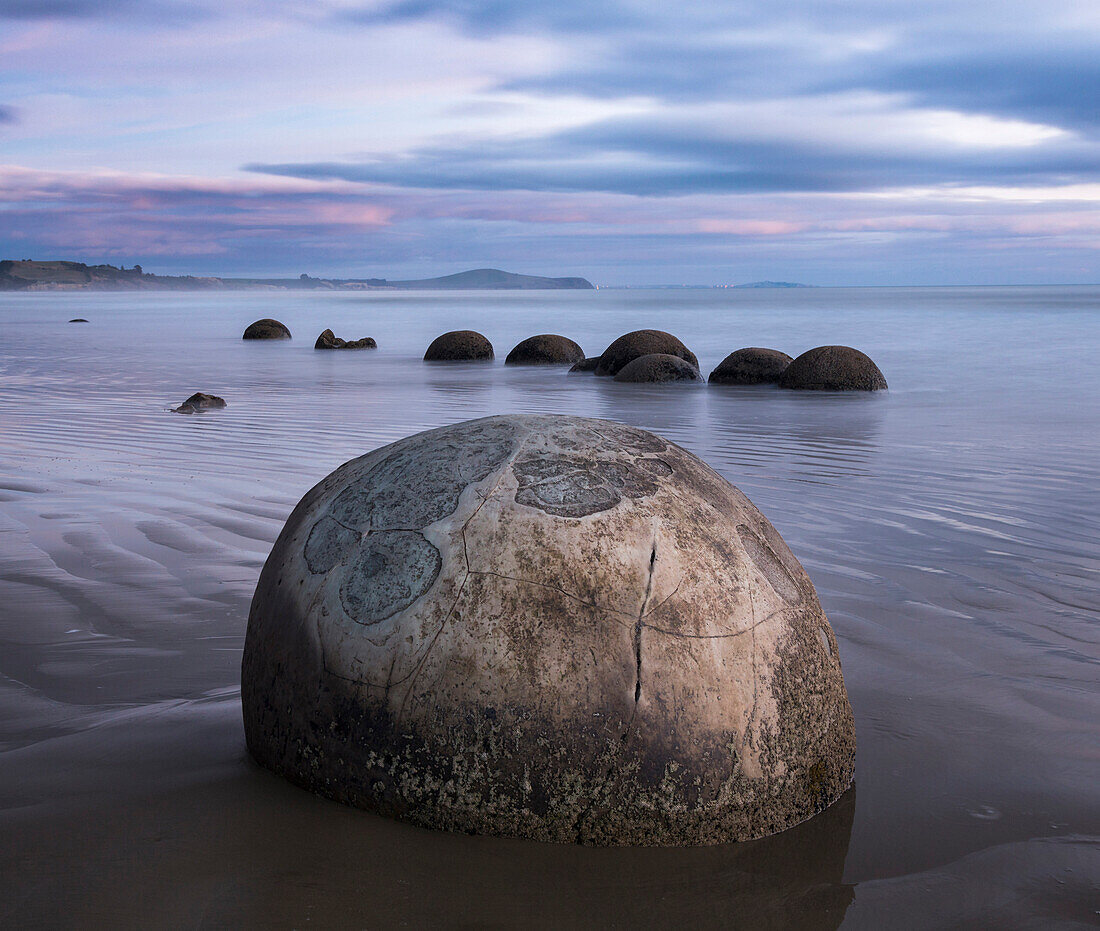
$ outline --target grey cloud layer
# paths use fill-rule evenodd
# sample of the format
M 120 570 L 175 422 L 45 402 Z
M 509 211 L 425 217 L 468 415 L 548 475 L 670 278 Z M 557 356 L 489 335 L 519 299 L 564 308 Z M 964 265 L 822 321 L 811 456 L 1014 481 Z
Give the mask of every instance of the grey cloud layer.
M 295 164 L 253 164 L 245 167 L 250 171 L 298 178 L 333 179 L 426 189 L 511 190 L 575 192 L 583 191 L 655 196 L 712 193 L 861 191 L 926 184 L 1063 183 L 1100 179 L 1100 164 L 1096 147 L 1075 142 L 1006 150 L 911 154 L 840 145 L 828 147 L 784 141 L 724 139 L 699 127 L 661 126 L 650 121 L 614 120 L 567 132 L 520 142 L 499 142 L 424 149 L 399 157 L 360 162 L 330 162 Z

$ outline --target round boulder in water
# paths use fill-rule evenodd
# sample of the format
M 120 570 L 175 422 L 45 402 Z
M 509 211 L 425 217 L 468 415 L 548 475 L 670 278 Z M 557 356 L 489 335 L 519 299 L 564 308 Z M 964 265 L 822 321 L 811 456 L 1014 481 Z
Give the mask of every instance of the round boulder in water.
M 345 464 L 312 489 L 295 508 L 264 566 L 251 607 L 241 672 L 247 747 L 258 762 L 317 793 L 426 827 L 554 841 L 615 845 L 695 845 L 753 838 L 794 826 L 835 801 L 852 782 L 855 736 L 836 641 L 809 578 L 772 526 L 742 493 L 695 456 L 653 433 L 606 421 L 532 415 L 483 418 L 415 435 Z
M 614 376 L 628 363 L 642 356 L 652 354 L 667 354 L 676 356 L 689 362 L 698 369 L 698 361 L 695 355 L 676 337 L 664 331 L 646 329 L 634 331 L 621 336 L 611 343 L 601 356 L 595 374 L 599 376 Z
M 617 382 L 650 383 L 701 381 L 701 376 L 697 367 L 677 356 L 666 354 L 649 354 L 633 360 L 619 370 L 613 379 Z
M 783 388 L 802 390 L 842 391 L 855 390 L 871 391 L 887 389 L 888 385 L 882 373 L 877 366 L 868 356 L 856 349 L 845 346 L 822 346 L 807 351 L 793 360 L 780 378 L 779 385 Z
M 574 364 L 584 360 L 584 353 L 579 344 L 563 336 L 552 334 L 543 334 L 526 338 L 514 347 L 505 360 L 505 365 L 541 365 Z
M 749 347 L 740 349 L 728 355 L 711 373 L 708 379 L 709 383 L 721 385 L 751 385 L 777 382 L 780 377 L 792 361 L 792 357 L 778 350 L 756 347 Z
M 246 340 L 275 339 L 291 339 L 291 334 L 288 328 L 279 321 L 271 318 L 265 318 L 254 322 L 247 327 L 242 338 Z
M 488 361 L 494 358 L 493 346 L 486 337 L 475 331 L 465 330 L 447 332 L 436 338 L 429 346 L 424 355 L 424 361 Z

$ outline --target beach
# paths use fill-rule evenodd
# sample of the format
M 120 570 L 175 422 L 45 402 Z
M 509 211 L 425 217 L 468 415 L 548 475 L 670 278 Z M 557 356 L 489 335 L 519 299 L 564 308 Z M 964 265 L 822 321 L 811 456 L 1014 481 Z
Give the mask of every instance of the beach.
M 1100 287 L 312 293 L 57 293 L 0 295 L 0 913 L 5 926 L 319 927 L 469 926 L 1092 927 L 1100 907 L 1100 693 L 1100 370 Z M 827 812 L 776 837 L 707 849 L 598 849 L 434 833 L 316 798 L 252 764 L 245 753 L 239 694 L 241 653 L 250 601 L 263 562 L 290 511 L 308 489 L 345 460 L 418 431 L 476 417 L 509 412 L 577 414 L 651 429 L 698 455 L 746 493 L 776 527 L 810 575 L 837 637 L 858 737 L 855 786 Z M 690 385 L 633 385 L 552 368 L 504 367 L 504 355 L 525 336 L 557 331 L 595 355 L 620 334 L 644 326 L 673 331 L 698 355 L 704 376 L 731 350 L 764 345 L 795 355 L 818 344 L 851 344 L 875 359 L 891 388 L 842 394 Z M 424 364 L 422 351 L 437 334 L 464 327 L 485 333 L 497 350 L 493 364 Z M 376 338 L 377 351 L 315 352 L 313 342 L 325 327 L 348 339 Z M 241 341 L 246 324 L 274 316 L 293 331 L 291 342 Z M 182 417 L 169 411 L 197 390 L 225 397 L 227 409 Z

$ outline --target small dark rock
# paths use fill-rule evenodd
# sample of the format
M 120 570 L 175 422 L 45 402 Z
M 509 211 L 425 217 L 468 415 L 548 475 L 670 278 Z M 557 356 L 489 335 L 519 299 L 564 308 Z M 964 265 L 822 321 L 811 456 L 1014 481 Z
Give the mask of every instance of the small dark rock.
M 70 323 L 88 323 L 89 321 L 84 318 L 74 318 L 68 321 Z
M 645 355 L 633 360 L 621 368 L 614 377 L 615 382 L 652 383 L 686 381 L 701 381 L 702 377 L 697 367 L 691 363 L 675 355 L 659 353 Z
M 582 348 L 575 342 L 563 336 L 551 334 L 543 334 L 527 338 L 514 347 L 505 360 L 505 365 L 549 365 L 578 363 L 585 359 Z
M 611 343 L 601 356 L 595 372 L 597 376 L 614 376 L 628 363 L 643 356 L 653 354 L 666 354 L 676 356 L 690 363 L 698 370 L 698 359 L 678 338 L 664 331 L 645 329 L 630 332 L 621 336 Z
M 254 322 L 247 327 L 242 338 L 247 340 L 270 339 L 291 339 L 291 334 L 288 328 L 279 321 L 269 318 L 265 318 Z
M 486 337 L 479 333 L 469 330 L 460 330 L 446 333 L 436 338 L 429 346 L 424 356 L 424 361 L 488 361 L 494 358 L 493 346 Z
M 600 361 L 600 356 L 594 357 L 587 357 L 573 365 L 568 372 L 572 373 L 590 373 L 595 371 L 598 366 Z
M 779 380 L 779 387 L 798 390 L 842 391 L 853 390 L 873 391 L 887 389 L 888 385 L 882 373 L 872 360 L 862 352 L 848 346 L 822 346 L 807 351 L 793 360 Z
M 173 409 L 174 413 L 192 414 L 207 410 L 221 409 L 227 407 L 227 402 L 221 397 L 199 392 L 194 394 L 187 399 L 177 408 Z
M 711 384 L 726 385 L 749 385 L 776 382 L 792 361 L 792 357 L 778 350 L 754 347 L 740 349 L 728 355 L 711 373 L 708 380 Z
M 367 337 L 352 341 L 347 341 L 335 336 L 331 329 L 325 329 L 318 337 L 315 343 L 315 349 L 372 349 L 377 348 L 377 343 L 373 338 Z

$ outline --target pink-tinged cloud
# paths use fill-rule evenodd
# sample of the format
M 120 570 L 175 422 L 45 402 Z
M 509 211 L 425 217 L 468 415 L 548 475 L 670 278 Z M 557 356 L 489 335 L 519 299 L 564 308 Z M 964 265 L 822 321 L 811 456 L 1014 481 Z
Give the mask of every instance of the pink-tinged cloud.
M 696 230 L 702 233 L 744 236 L 779 236 L 795 234 L 807 229 L 808 224 L 774 220 L 746 220 L 700 219 L 694 223 Z

